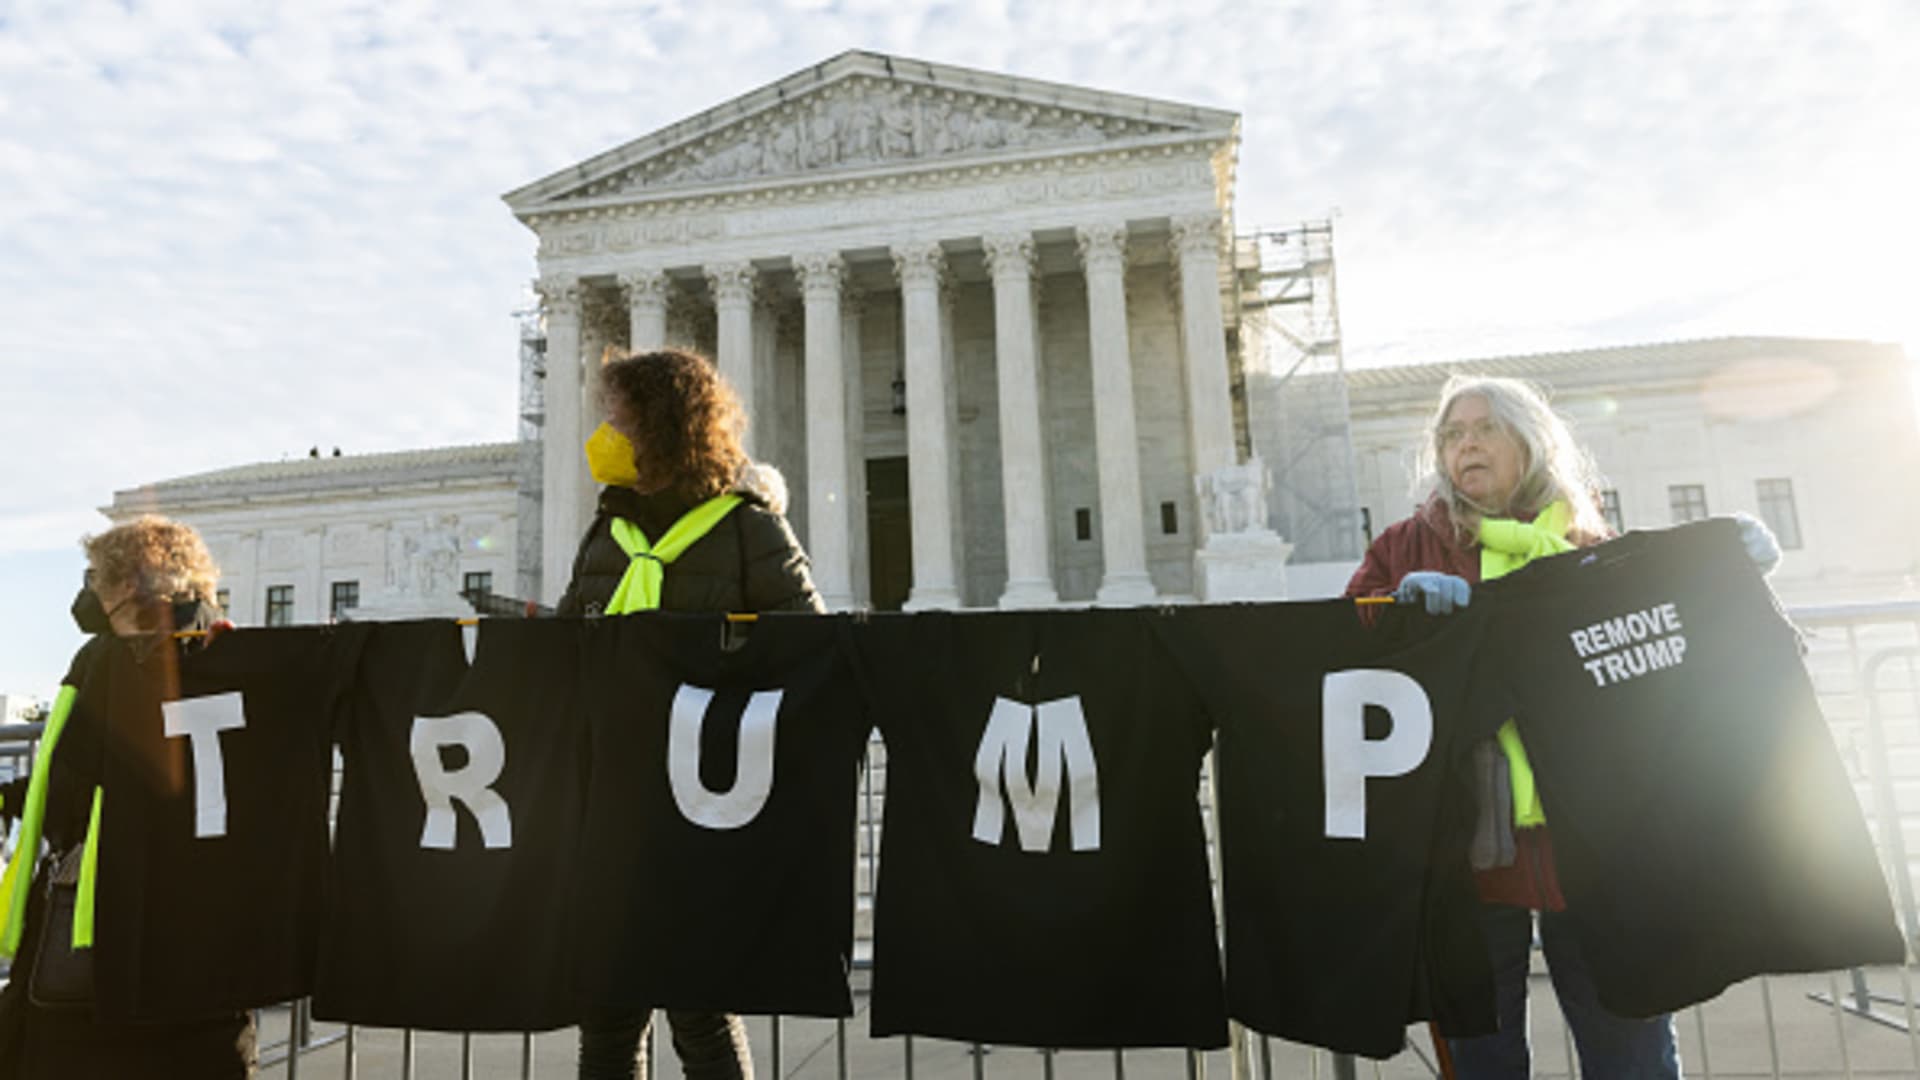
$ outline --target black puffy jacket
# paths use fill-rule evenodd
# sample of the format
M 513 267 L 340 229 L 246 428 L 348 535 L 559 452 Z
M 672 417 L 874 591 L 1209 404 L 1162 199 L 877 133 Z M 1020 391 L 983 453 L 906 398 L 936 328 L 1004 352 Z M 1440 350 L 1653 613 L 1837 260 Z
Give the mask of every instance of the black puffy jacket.
M 661 610 L 693 612 L 825 611 L 825 607 L 814 587 L 806 555 L 780 512 L 784 501 L 777 472 L 757 465 L 735 491 L 744 501 L 665 569 L 661 594 Z M 578 547 L 568 586 L 556 609 L 559 616 L 600 615 L 631 562 L 610 533 L 613 518 L 626 518 L 654 542 L 697 504 L 669 491 L 644 496 L 626 487 L 603 487 L 596 516 Z

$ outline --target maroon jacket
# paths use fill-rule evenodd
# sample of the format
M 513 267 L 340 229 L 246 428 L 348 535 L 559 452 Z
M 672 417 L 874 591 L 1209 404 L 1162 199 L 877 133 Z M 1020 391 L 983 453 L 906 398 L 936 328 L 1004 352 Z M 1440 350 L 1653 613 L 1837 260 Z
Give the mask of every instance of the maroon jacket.
M 1480 582 L 1480 549 L 1477 543 L 1464 542 L 1458 537 L 1445 503 L 1432 497 L 1411 516 L 1386 528 L 1372 543 L 1345 591 L 1348 597 L 1389 595 L 1406 574 L 1417 571 L 1438 571 L 1456 575 L 1472 583 Z M 1542 910 L 1564 910 L 1565 906 L 1554 865 L 1548 828 L 1536 827 L 1515 829 L 1515 864 L 1474 873 L 1482 901 Z

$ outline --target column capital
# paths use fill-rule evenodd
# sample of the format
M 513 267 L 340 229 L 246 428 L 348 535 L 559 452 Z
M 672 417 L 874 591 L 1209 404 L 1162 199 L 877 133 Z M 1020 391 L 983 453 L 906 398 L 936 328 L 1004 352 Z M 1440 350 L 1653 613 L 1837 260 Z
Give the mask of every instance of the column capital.
M 837 252 L 815 251 L 793 256 L 793 267 L 804 299 L 809 302 L 831 302 L 837 300 L 841 293 L 845 277 L 845 262 Z
M 946 266 L 943 247 L 936 241 L 918 241 L 894 246 L 892 250 L 897 280 L 902 287 L 917 286 L 936 286 L 945 275 Z
M 665 306 L 674 290 L 671 280 L 663 269 L 645 268 L 622 272 L 617 276 L 616 281 L 630 307 L 651 304 Z
M 705 273 L 716 303 L 748 303 L 753 299 L 758 275 L 751 261 L 741 261 L 712 264 L 705 267 Z
M 1108 222 L 1081 226 L 1075 229 L 1078 251 L 1084 267 L 1090 271 L 1100 269 L 1125 270 L 1127 231 L 1124 223 Z
M 540 298 L 543 309 L 550 316 L 573 316 L 578 314 L 583 296 L 583 289 L 578 276 L 567 274 L 551 274 L 534 279 L 532 287 Z
M 983 236 L 982 241 L 987 264 L 991 275 L 997 280 L 1007 277 L 1032 276 L 1035 264 L 1035 247 L 1031 232 L 1003 232 Z
M 1177 215 L 1170 219 L 1171 234 L 1168 247 L 1177 262 L 1195 255 L 1208 255 L 1218 258 L 1222 232 L 1222 218 L 1218 211 Z

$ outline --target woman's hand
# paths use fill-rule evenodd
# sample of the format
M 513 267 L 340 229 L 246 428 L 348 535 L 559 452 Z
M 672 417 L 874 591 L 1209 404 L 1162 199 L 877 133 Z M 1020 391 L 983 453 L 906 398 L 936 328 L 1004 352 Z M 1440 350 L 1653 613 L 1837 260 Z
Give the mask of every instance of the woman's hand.
M 1471 595 L 1470 583 L 1458 576 L 1434 571 L 1417 571 L 1404 575 L 1393 594 L 1395 601 L 1402 604 L 1424 603 L 1427 611 L 1435 615 L 1451 614 L 1456 608 L 1469 606 Z

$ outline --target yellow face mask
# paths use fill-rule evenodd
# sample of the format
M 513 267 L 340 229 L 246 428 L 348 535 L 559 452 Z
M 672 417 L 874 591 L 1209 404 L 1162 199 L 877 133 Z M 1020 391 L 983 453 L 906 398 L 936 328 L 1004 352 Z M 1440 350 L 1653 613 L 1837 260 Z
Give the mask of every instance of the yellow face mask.
M 639 481 L 634 459 L 634 448 L 627 438 L 604 422 L 593 431 L 585 443 L 585 453 L 591 475 L 595 481 L 603 485 L 628 487 Z

